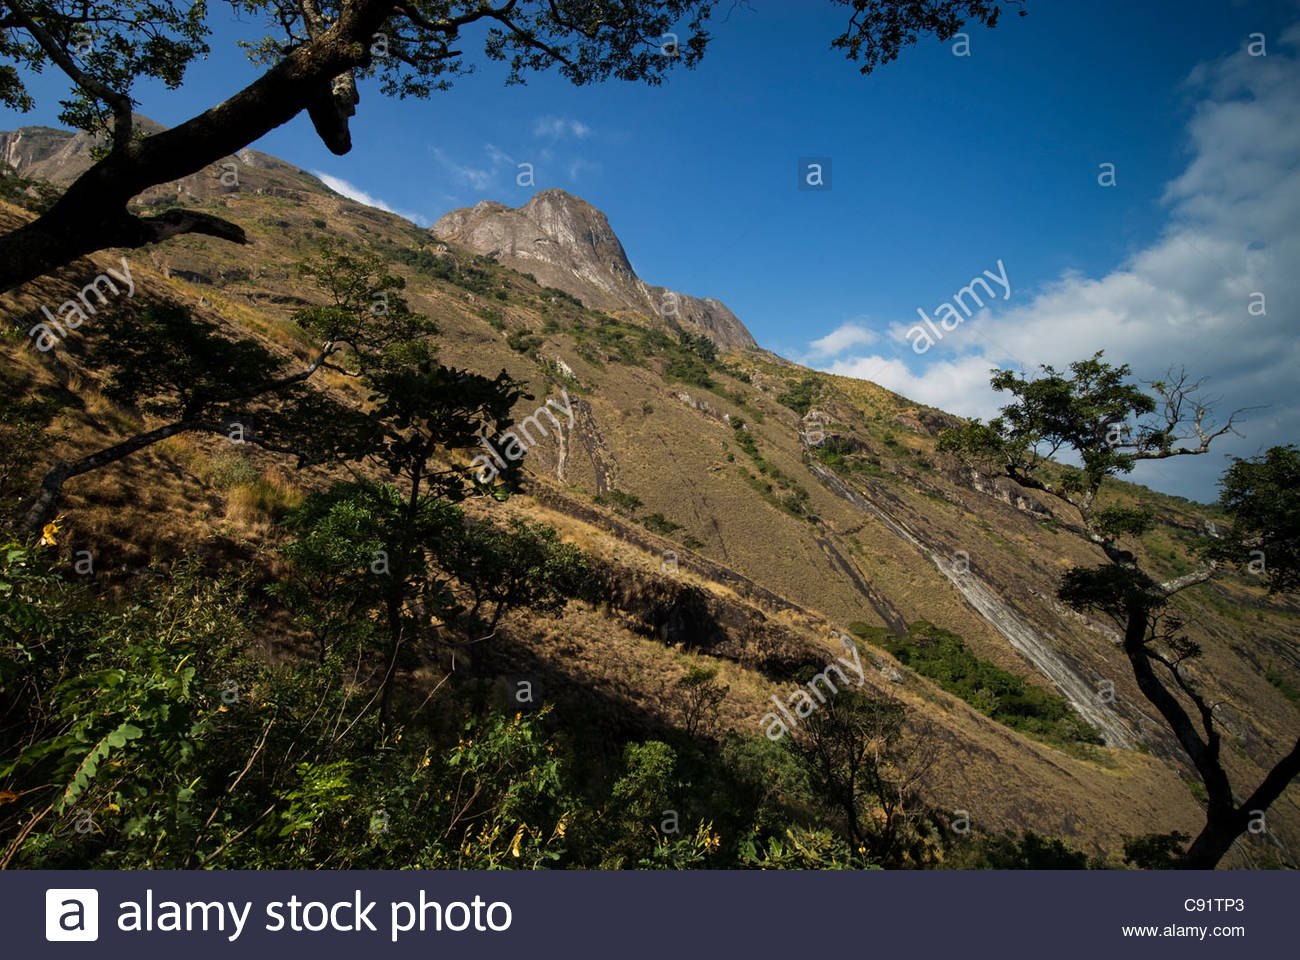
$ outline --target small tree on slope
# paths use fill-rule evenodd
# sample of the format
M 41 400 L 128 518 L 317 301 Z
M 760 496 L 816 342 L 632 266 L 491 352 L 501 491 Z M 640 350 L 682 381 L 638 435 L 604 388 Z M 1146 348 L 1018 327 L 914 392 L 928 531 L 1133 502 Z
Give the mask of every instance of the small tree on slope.
M 1200 385 L 1181 373 L 1150 384 L 1155 397 L 1127 382 L 1129 367 L 1106 364 L 1101 353 L 1070 365 L 1069 376 L 1044 365 L 1040 378 L 1028 380 L 1010 371 L 994 371 L 991 386 L 1016 397 L 988 425 L 976 420 L 940 436 L 939 448 L 995 469 L 1023 486 L 1042 491 L 1074 509 L 1080 523 L 1073 530 L 1101 548 L 1108 562 L 1092 568 L 1074 568 L 1064 577 L 1058 596 L 1076 609 L 1107 612 L 1121 628 L 1123 648 L 1140 689 L 1172 729 L 1204 785 L 1208 796 L 1205 826 L 1178 862 L 1180 866 L 1209 869 L 1218 863 L 1258 813 L 1267 809 L 1300 772 L 1300 738 L 1243 802 L 1237 803 L 1222 757 L 1214 704 L 1186 670 L 1186 663 L 1200 654 L 1198 646 L 1179 633 L 1180 621 L 1167 610 L 1170 600 L 1179 592 L 1208 581 L 1224 564 L 1244 562 L 1252 546 L 1266 545 L 1272 558 L 1270 590 L 1291 589 L 1297 581 L 1297 515 L 1300 511 L 1300 464 L 1294 447 L 1275 448 L 1259 461 L 1237 461 L 1222 480 L 1224 505 L 1235 524 L 1232 534 L 1202 545 L 1203 565 L 1183 576 L 1161 583 L 1143 571 L 1121 541 L 1145 533 L 1153 518 L 1143 509 L 1097 506 L 1097 495 L 1105 478 L 1130 472 L 1138 461 L 1205 454 L 1213 441 L 1231 430 L 1235 413 L 1223 425 L 1211 426 L 1209 404 L 1197 397 Z M 1067 447 L 1082 460 L 1082 468 L 1061 467 L 1049 458 Z

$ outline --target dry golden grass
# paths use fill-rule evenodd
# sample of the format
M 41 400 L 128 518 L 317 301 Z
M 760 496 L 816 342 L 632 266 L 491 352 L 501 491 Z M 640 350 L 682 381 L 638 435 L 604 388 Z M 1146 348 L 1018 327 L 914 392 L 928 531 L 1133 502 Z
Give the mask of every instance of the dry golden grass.
M 688 532 L 705 543 L 701 555 L 798 604 L 806 612 L 759 610 L 737 590 L 682 569 L 674 576 L 707 592 L 738 615 L 761 616 L 834 654 L 830 631 L 874 616 L 864 597 L 823 552 L 816 537 L 834 533 L 864 578 L 909 620 L 926 619 L 962 634 L 976 653 L 1039 684 L 1045 681 L 941 578 L 930 559 L 822 486 L 808 471 L 796 436 L 797 416 L 774 399 L 807 371 L 763 358 L 729 358 L 752 371 L 752 385 L 727 380 L 726 389 L 743 396 L 745 409 L 716 393 L 666 383 L 648 368 L 582 362 L 568 334 L 547 334 L 543 357 L 561 356 L 590 388 L 586 398 L 625 490 L 644 500 L 641 516 L 657 511 L 685 526 L 675 537 L 651 539 L 687 554 L 679 539 Z M 926 797 L 947 809 L 968 809 L 977 825 L 992 829 L 1034 828 L 1100 850 L 1125 833 L 1195 828 L 1200 811 L 1172 766 L 1150 755 L 1105 750 L 1102 763 L 1067 755 L 1002 727 L 919 678 L 895 685 L 869 670 L 871 686 L 905 700 L 915 718 L 933 723 L 951 752 Z M 875 384 L 819 374 L 831 387 L 827 413 L 867 440 L 897 477 L 870 480 L 870 489 L 926 541 L 968 551 L 983 578 L 1045 629 L 1091 674 L 1112 678 L 1128 703 L 1144 703 L 1109 644 L 1081 623 L 1063 622 L 1047 606 L 1063 567 L 1096 561 L 1095 549 L 943 474 L 922 474 L 906 451 L 880 450 L 882 431 L 892 430 L 901 446 L 934 458 L 932 438 L 909 433 L 892 422 L 917 406 Z M 275 459 L 206 437 L 182 436 L 70 484 L 65 508 L 74 537 L 130 568 L 197 545 L 260 547 L 283 535 L 274 520 L 330 478 L 321 472 L 304 478 L 277 467 Z M 689 662 L 716 665 L 730 690 L 721 710 L 724 728 L 754 735 L 781 682 L 736 662 L 676 648 L 629 630 L 615 612 L 575 603 L 558 619 L 511 615 L 506 625 L 512 662 L 543 666 L 555 682 L 547 694 L 573 696 L 590 710 L 589 723 L 632 736 L 679 716 L 671 691 Z M 255 228 L 253 248 L 235 248 L 203 237 L 162 246 L 132 262 L 142 293 L 175 298 L 290 356 L 305 357 L 307 343 L 289 319 L 292 309 L 252 294 L 313 296 L 286 273 L 303 252 L 292 241 L 321 215 L 340 236 L 371 243 L 390 227 L 393 242 L 411 245 L 410 228 L 384 217 L 363 234 L 342 210 L 349 202 L 315 195 L 298 205 L 247 191 L 224 201 L 231 217 L 250 227 L 263 215 L 290 221 L 288 230 Z M 1228 748 L 1240 783 L 1258 779 L 1260 759 L 1296 727 L 1296 710 L 1233 643 L 1264 661 L 1258 645 L 1294 637 L 1296 618 L 1279 611 L 1251 585 L 1233 582 L 1224 587 L 1223 602 L 1266 613 L 1264 621 L 1240 622 L 1210 604 L 1197 604 L 1193 635 L 1206 649 L 1206 669 L 1250 718 L 1242 745 Z M 69 388 L 85 405 L 62 418 L 48 458 L 88 451 L 138 428 L 138 421 L 97 394 L 95 376 L 66 358 L 38 357 L 20 334 L 0 344 L 7 380 L 30 390 Z M 502 367 L 543 395 L 549 382 L 533 361 L 512 351 L 478 314 L 483 303 L 401 268 L 413 307 L 428 311 L 443 328 L 438 341 L 442 361 L 492 376 Z M 738 477 L 739 467 L 754 468 L 737 448 L 730 428 L 674 399 L 681 390 L 750 422 L 764 457 L 807 489 L 819 526 L 775 509 Z M 664 576 L 658 555 L 637 549 L 591 524 L 518 496 L 505 505 L 469 503 L 471 515 L 544 520 L 582 548 L 650 579 Z M 64 296 L 76 277 L 114 260 L 106 253 L 0 299 L 0 313 L 18 318 Z M 162 276 L 173 258 L 200 258 L 215 274 L 250 264 L 259 264 L 251 281 L 210 286 Z M 566 494 L 581 500 L 594 489 L 594 469 L 581 443 L 572 437 Z M 1277 805 L 1277 831 L 1290 842 L 1300 842 L 1300 810 L 1295 789 Z M 515 301 L 497 305 L 510 327 L 542 328 L 540 313 Z M 295 648 L 290 626 L 265 626 L 267 655 Z M 530 453 L 532 469 L 546 475 L 555 462 L 556 445 L 549 440 Z M 356 381 L 329 372 L 317 385 L 358 400 Z M 0 228 L 28 216 L 0 203 Z M 1141 489 L 1122 485 L 1114 492 L 1127 503 Z M 1196 507 L 1177 505 L 1180 516 L 1196 517 Z

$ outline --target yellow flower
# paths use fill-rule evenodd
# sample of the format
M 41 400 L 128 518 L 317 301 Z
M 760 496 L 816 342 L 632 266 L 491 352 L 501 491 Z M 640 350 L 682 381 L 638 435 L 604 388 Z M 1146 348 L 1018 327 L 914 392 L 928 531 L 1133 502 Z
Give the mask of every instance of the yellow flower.
M 520 846 L 526 827 L 525 825 L 521 824 L 514 837 L 511 847 L 511 853 L 513 857 L 518 858 L 521 856 Z
M 44 525 L 41 538 L 38 545 L 45 546 L 53 546 L 58 545 L 55 537 L 59 532 L 59 528 L 56 522 L 51 522 Z

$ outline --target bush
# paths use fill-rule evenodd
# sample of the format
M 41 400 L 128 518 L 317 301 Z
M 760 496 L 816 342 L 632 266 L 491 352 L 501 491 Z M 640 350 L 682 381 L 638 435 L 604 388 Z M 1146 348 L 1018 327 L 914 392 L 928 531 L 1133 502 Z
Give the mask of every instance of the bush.
M 777 401 L 798 413 L 801 417 L 806 415 L 812 407 L 819 389 L 818 381 L 813 376 L 805 376 L 801 381 L 776 397 Z
M 617 489 L 595 496 L 593 501 L 601 505 L 609 505 L 620 511 L 630 515 L 642 506 L 642 501 L 635 495 L 626 493 Z
M 711 389 L 714 385 L 714 381 L 710 378 L 708 366 L 694 355 L 683 355 L 672 358 L 664 375 L 669 382 L 681 382 L 707 389 Z
M 983 836 L 974 841 L 973 848 L 954 858 L 954 866 L 967 869 L 1025 870 L 1031 869 L 1074 870 L 1086 869 L 1089 865 L 1087 855 L 1071 847 L 1061 839 L 1044 837 L 1032 831 L 1026 831 L 1020 838 L 1013 835 Z
M 649 531 L 666 536 L 677 530 L 682 529 L 682 525 L 676 523 L 664 517 L 662 513 L 654 513 L 643 518 L 642 523 Z
M 1174 869 L 1179 866 L 1187 845 L 1191 840 L 1190 835 L 1177 831 L 1163 834 L 1149 834 L 1125 837 L 1124 842 L 1125 861 L 1137 868 L 1146 870 L 1165 869 Z
M 511 332 L 507 338 L 507 344 L 511 349 L 525 354 L 531 353 L 540 347 L 543 342 L 541 338 L 531 333 L 524 327 Z
M 910 625 L 906 638 L 898 638 L 888 629 L 867 627 L 860 623 L 850 624 L 850 630 L 880 646 L 920 674 L 936 682 L 940 687 L 964 700 L 993 719 L 1023 733 L 1057 744 L 1071 743 L 1104 744 L 1099 733 L 1079 718 L 1064 698 L 1033 685 L 988 661 L 977 658 L 960 636 L 921 620 Z

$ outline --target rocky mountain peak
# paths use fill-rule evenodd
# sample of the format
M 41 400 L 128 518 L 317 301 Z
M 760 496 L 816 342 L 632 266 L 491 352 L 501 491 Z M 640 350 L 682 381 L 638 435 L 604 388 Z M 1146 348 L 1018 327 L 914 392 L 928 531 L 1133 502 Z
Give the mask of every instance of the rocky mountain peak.
M 648 285 L 637 276 L 620 241 L 603 212 L 581 198 L 559 189 L 542 190 L 521 206 L 514 209 L 490 200 L 444 214 L 432 227 L 433 234 L 482 254 L 491 254 L 510 267 L 533 275 L 540 283 L 560 289 L 581 299 L 589 307 L 607 310 L 630 309 L 651 316 L 658 316 L 710 337 L 724 349 L 756 347 L 756 343 L 739 319 L 716 298 L 700 299 L 665 288 Z

